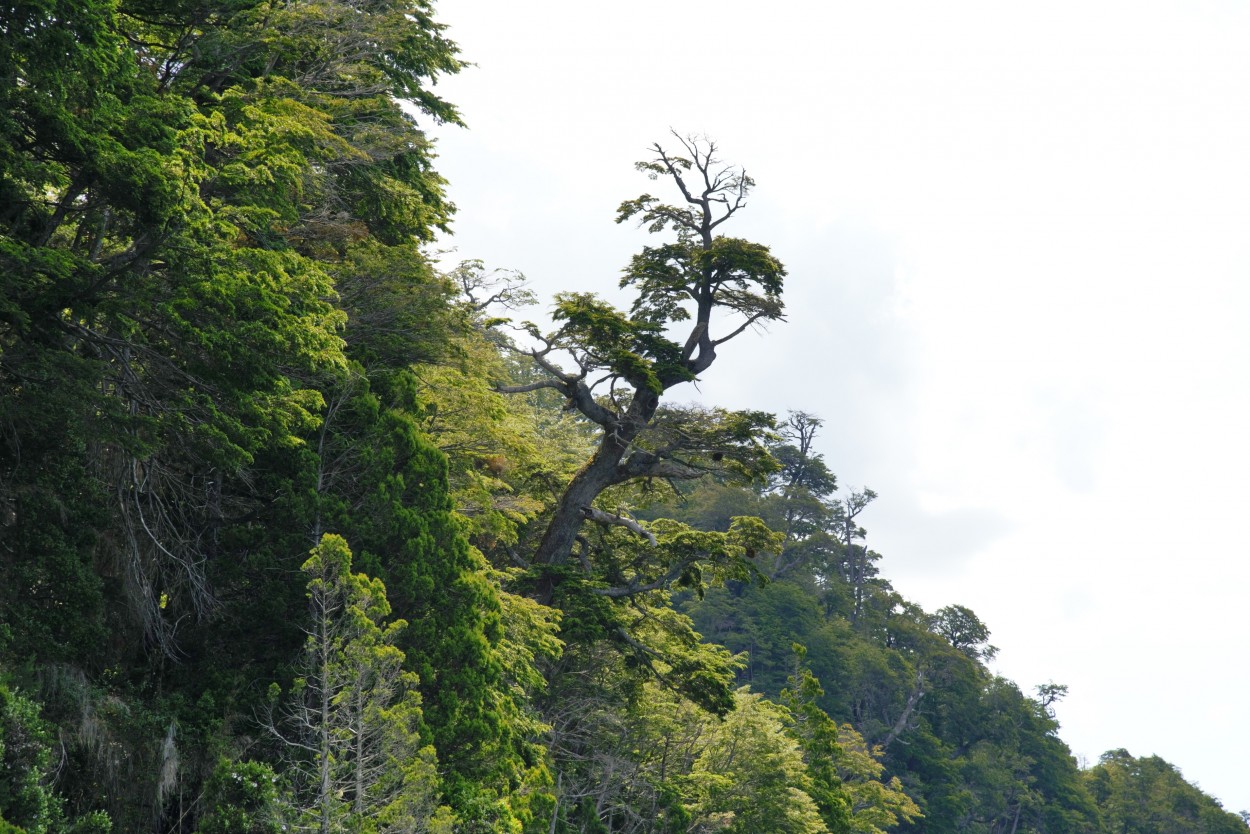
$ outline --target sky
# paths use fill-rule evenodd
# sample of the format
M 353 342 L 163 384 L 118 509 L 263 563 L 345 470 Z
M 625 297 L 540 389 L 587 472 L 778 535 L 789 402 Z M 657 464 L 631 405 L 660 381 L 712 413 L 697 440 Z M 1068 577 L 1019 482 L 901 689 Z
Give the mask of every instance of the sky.
M 787 321 L 728 344 L 699 384 L 673 394 L 727 407 L 808 411 L 826 422 L 818 446 L 845 489 L 869 486 L 881 496 L 862 518 L 885 575 L 904 596 L 928 608 L 965 604 L 987 623 L 1000 653 L 994 668 L 1027 691 L 1050 680 L 1070 687 L 1058 710 L 1062 738 L 1089 765 L 1109 748 L 1164 757 L 1232 811 L 1250 808 L 1244 751 L 1250 747 L 1247 589 L 1250 582 L 1250 304 L 1250 4 L 1230 2 L 970 2 L 643 0 L 612 4 L 567 0 L 440 0 L 436 13 L 473 66 L 436 88 L 459 106 L 470 129 L 431 128 L 458 213 L 447 259 L 472 258 L 524 273 L 544 300 L 559 290 L 593 290 L 612 298 L 627 258 L 654 239 L 632 225 L 612 223 L 619 201 L 659 188 L 631 167 L 672 130 L 715 138 L 724 161 L 743 165 L 757 183 L 749 205 L 724 231 L 765 244 L 787 265 Z

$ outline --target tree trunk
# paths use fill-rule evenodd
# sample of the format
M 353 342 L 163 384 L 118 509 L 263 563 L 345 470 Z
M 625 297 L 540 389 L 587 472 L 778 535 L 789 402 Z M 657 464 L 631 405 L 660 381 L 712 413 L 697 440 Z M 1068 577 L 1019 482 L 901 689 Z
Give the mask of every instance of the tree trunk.
M 910 695 L 904 709 L 895 724 L 881 744 L 881 750 L 886 750 L 907 728 L 908 722 L 925 693 L 923 671 L 918 671 L 914 690 Z
M 619 467 L 641 429 L 649 424 L 658 407 L 659 397 L 651 391 L 636 389 L 629 409 L 613 430 L 605 431 L 598 448 L 591 459 L 572 479 L 557 504 L 533 560 L 535 565 L 562 565 L 568 560 L 585 516 L 583 508 L 590 507 L 599 494 L 620 480 Z M 537 595 L 539 602 L 550 605 L 558 579 L 549 574 L 540 579 Z
M 574 476 L 558 502 L 544 536 L 536 552 L 534 560 L 537 564 L 556 565 L 562 564 L 568 559 L 584 516 L 582 508 L 590 506 L 596 497 L 615 482 L 618 466 L 628 449 L 628 441 L 621 439 L 619 433 L 605 435 L 591 460 Z
M 320 815 L 320 834 L 330 834 L 330 814 L 332 798 L 331 776 L 330 772 L 331 744 L 330 707 L 331 694 L 328 674 L 330 651 L 329 612 L 325 610 L 324 600 L 317 613 L 319 620 L 317 624 L 318 631 L 321 672 L 322 679 L 319 686 L 320 704 L 319 749 L 320 793 L 319 797 Z

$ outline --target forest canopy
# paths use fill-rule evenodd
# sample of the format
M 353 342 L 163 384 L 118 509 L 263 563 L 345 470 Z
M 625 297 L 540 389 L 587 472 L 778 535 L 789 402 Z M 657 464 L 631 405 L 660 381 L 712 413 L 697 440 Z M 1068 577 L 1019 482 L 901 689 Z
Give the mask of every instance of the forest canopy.
M 624 310 L 587 291 L 558 293 L 546 331 L 522 319 L 533 298 L 519 275 L 470 261 L 442 270 L 429 245 L 452 228 L 454 190 L 438 172 L 431 129 L 462 122 L 435 82 L 467 66 L 426 0 L 18 0 L 0 10 L 0 832 L 445 832 L 669 834 L 703 832 L 1233 832 L 1247 827 L 1160 759 L 1113 751 L 1082 771 L 1058 735 L 1056 683 L 1029 694 L 991 671 L 990 627 L 961 604 L 928 613 L 893 590 L 861 524 L 875 492 L 843 489 L 818 449 L 822 418 L 803 412 L 737 411 L 682 402 L 682 384 L 725 371 L 717 348 L 784 321 L 785 266 L 768 245 L 730 235 L 756 183 L 710 139 L 675 133 L 650 146 L 637 166 L 645 193 L 622 201 L 616 218 L 651 236 L 605 283 L 631 294 Z

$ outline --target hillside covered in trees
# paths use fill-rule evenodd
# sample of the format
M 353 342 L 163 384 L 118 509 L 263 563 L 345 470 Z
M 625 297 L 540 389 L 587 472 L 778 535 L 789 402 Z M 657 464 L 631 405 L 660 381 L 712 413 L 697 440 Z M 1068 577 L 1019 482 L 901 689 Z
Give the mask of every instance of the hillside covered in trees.
M 322 832 L 873 834 L 883 832 L 1136 834 L 1245 831 L 1247 826 L 1159 759 L 1116 750 L 1082 771 L 1058 735 L 1055 683 L 1027 693 L 991 672 L 990 628 L 962 605 L 926 612 L 892 589 L 860 523 L 873 492 L 843 489 L 818 449 L 819 415 L 736 411 L 683 403 L 683 385 L 718 372 L 718 347 L 784 317 L 785 266 L 766 244 L 731 236 L 754 182 L 705 138 L 663 137 L 637 165 L 646 194 L 623 201 L 616 221 L 639 224 L 640 249 L 615 280 L 634 300 L 626 310 L 580 290 L 552 298 L 549 331 L 524 320 L 533 298 L 519 276 L 471 262 L 440 272 L 426 246 L 451 227 L 453 189 L 438 174 L 428 129 L 461 121 L 434 81 L 463 67 L 458 50 L 421 0 L 18 0 L 0 12 L 0 832 Z

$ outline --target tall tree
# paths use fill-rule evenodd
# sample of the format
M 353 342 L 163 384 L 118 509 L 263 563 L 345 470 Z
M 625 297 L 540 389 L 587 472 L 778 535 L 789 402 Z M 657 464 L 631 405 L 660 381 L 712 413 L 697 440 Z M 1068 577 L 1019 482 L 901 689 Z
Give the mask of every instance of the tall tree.
M 297 828 L 327 834 L 340 831 L 397 832 L 431 832 L 449 829 L 449 809 L 437 807 L 438 779 L 434 748 L 427 742 L 416 675 L 404 670 L 404 655 L 395 642 L 407 623 L 399 619 L 387 621 L 391 611 L 383 582 L 352 572 L 351 552 L 342 537 L 326 533 L 302 568 L 308 578 L 309 624 L 301 674 L 282 713 L 268 725 L 290 751 L 288 774 L 294 779 Z
M 608 488 L 643 479 L 696 478 L 713 469 L 733 469 L 753 475 L 767 470 L 767 457 L 758 436 L 773 424 L 768 414 L 662 407 L 662 397 L 675 386 L 695 379 L 714 364 L 717 348 L 755 325 L 782 319 L 781 291 L 785 270 L 765 246 L 716 234 L 718 228 L 742 209 L 755 182 L 742 170 L 721 164 L 714 142 L 678 138 L 687 156 L 672 155 L 658 144 L 652 147 L 655 157 L 637 166 L 651 177 L 670 180 L 683 200 L 674 206 L 647 194 L 620 205 L 618 223 L 636 217 L 653 232 L 673 229 L 675 241 L 644 249 L 632 259 L 620 284 L 637 292 L 628 314 L 587 293 L 563 293 L 557 297 L 554 318 L 561 326 L 545 335 L 528 328 L 540 345 L 527 351 L 544 378 L 522 385 L 502 386 L 500 390 L 516 393 L 550 387 L 564 395 L 569 405 L 598 428 L 599 438 L 593 454 L 567 485 L 554 507 L 531 561 L 537 566 L 563 567 L 572 557 L 580 529 L 587 520 L 630 527 L 625 517 L 596 512 L 595 501 Z M 540 595 L 550 600 L 557 574 L 548 572 L 541 581 Z M 685 336 L 675 341 L 669 331 L 685 322 Z M 562 353 L 572 360 L 573 368 L 561 367 L 555 357 Z
M 454 788 L 489 767 L 498 777 L 487 792 L 504 804 L 524 763 L 506 717 L 518 711 L 494 652 L 501 639 L 497 591 L 461 533 L 448 499 L 445 459 L 422 437 L 412 362 L 436 359 L 460 317 L 417 244 L 446 229 L 451 212 L 424 127 L 460 119 L 432 84 L 462 65 L 425 0 L 274 2 L 269 0 L 22 2 L 6 6 L 0 31 L 0 316 L 0 625 L 7 663 L 64 663 L 126 723 L 134 774 L 175 724 L 186 790 L 193 790 L 217 757 L 206 737 L 247 724 L 255 677 L 275 677 L 299 646 L 299 561 L 330 519 L 356 542 L 410 618 L 408 663 L 429 673 L 420 680 Z M 85 806 L 100 801 L 96 783 L 118 784 L 107 801 L 130 810 L 117 824 L 131 829 L 150 820 L 154 778 L 97 779 L 88 773 L 94 757 L 84 748 L 82 767 L 67 775 Z M 70 722 L 75 699 L 66 697 L 61 713 Z
M 555 300 L 556 329 L 543 335 L 532 323 L 523 327 L 536 343 L 528 349 L 511 349 L 532 364 L 528 372 L 497 387 L 513 395 L 554 391 L 593 434 L 591 455 L 557 491 L 525 542 L 512 549 L 512 558 L 526 569 L 527 592 L 540 602 L 563 610 L 566 642 L 569 623 L 577 622 L 577 639 L 588 644 L 601 640 L 618 643 L 632 663 L 718 713 L 731 709 L 733 669 L 723 651 L 702 647 L 688 620 L 668 610 L 668 590 L 677 586 L 701 590 L 706 583 L 727 578 L 745 579 L 754 572 L 751 557 L 776 549 L 780 540 L 757 519 L 736 518 L 722 531 L 699 531 L 677 522 L 642 524 L 629 510 L 639 493 L 655 481 L 691 480 L 715 471 L 743 479 L 761 477 L 775 466 L 762 440 L 775 424 L 770 414 L 674 405 L 663 401 L 671 388 L 695 379 L 713 364 L 718 347 L 754 326 L 782 319 L 781 289 L 785 270 L 764 246 L 717 234 L 721 225 L 741 210 L 754 183 L 742 170 L 724 165 L 710 141 L 678 138 L 685 156 L 672 155 L 657 143 L 653 159 L 637 166 L 650 176 L 673 184 L 683 202 L 672 206 L 647 194 L 621 205 L 617 222 L 637 217 L 654 233 L 672 229 L 676 240 L 644 250 L 630 261 L 620 285 L 636 291 L 631 309 L 622 312 L 591 293 L 560 293 Z M 678 341 L 670 330 L 690 321 L 687 334 Z

